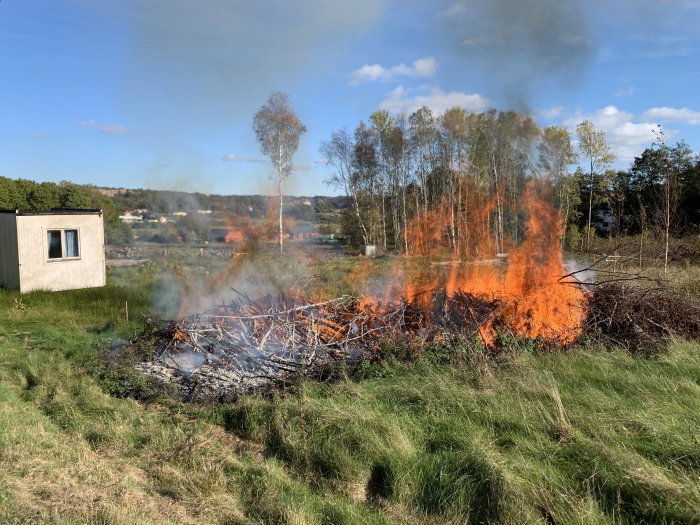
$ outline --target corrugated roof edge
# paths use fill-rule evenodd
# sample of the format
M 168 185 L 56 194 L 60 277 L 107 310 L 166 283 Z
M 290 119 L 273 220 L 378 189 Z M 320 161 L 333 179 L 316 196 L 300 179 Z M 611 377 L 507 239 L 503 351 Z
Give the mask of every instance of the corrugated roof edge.
M 102 209 L 80 209 L 62 208 L 60 209 L 56 209 L 40 211 L 7 210 L 0 210 L 0 213 L 11 213 L 20 216 L 43 215 L 72 215 L 95 214 L 102 214 Z

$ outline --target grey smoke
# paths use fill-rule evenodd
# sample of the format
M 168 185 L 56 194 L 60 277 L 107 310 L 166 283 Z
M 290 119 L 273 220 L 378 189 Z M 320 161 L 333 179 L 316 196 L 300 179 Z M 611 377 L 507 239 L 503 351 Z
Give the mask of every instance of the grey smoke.
M 470 64 L 483 67 L 487 74 L 498 80 L 504 95 L 510 104 L 523 109 L 534 86 L 539 81 L 570 83 L 580 78 L 593 55 L 595 47 L 586 27 L 585 18 L 579 3 L 565 0 L 460 0 L 449 7 L 449 16 L 438 17 L 448 30 L 448 34 L 457 53 Z
M 311 74 L 323 74 L 324 65 L 349 42 L 350 38 L 370 27 L 381 18 L 387 0 L 356 0 L 352 2 L 329 2 L 325 0 L 270 0 L 255 2 L 244 0 L 208 0 L 196 2 L 189 0 L 131 0 L 120 11 L 131 38 L 129 44 L 130 54 L 123 79 L 123 87 L 130 101 L 142 99 L 138 109 L 143 117 L 161 115 L 164 108 L 173 119 L 176 126 L 198 126 L 227 125 L 235 118 L 249 120 L 252 113 L 274 89 L 289 90 L 297 80 Z M 106 0 L 103 4 L 113 4 L 117 0 Z

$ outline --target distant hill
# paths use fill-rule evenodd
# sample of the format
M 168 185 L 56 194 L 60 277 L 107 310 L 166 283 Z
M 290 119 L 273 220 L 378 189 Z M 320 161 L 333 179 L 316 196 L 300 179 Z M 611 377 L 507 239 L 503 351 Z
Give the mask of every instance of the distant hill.
M 145 209 L 158 214 L 169 214 L 180 211 L 185 212 L 193 212 L 197 210 L 211 210 L 215 212 L 225 212 L 249 216 L 253 218 L 263 217 L 268 211 L 270 203 L 275 204 L 277 198 L 263 195 L 214 195 L 165 190 L 111 188 L 95 188 L 100 193 L 111 198 L 117 207 L 122 211 L 138 209 Z M 311 196 L 285 196 L 285 216 L 298 220 L 314 220 L 319 210 L 325 212 L 340 211 L 349 207 L 351 202 L 345 197 Z

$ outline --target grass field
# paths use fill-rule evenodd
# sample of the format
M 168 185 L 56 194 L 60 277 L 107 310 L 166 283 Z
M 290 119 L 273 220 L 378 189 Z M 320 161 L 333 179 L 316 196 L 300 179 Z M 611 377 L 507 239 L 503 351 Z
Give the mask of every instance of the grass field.
M 565 353 L 531 354 L 518 348 L 497 359 L 487 359 L 460 341 L 451 342 L 408 364 L 389 359 L 363 371 L 362 377 L 326 384 L 305 383 L 289 395 L 273 398 L 247 397 L 234 404 L 202 407 L 184 405 L 165 398 L 143 402 L 122 396 L 121 378 L 105 372 L 99 355 L 140 330 L 140 315 L 153 309 L 153 291 L 163 284 L 154 265 L 112 270 L 106 289 L 22 295 L 0 290 L 0 445 L 0 523 L 113 524 L 182 523 L 339 523 L 612 523 L 700 523 L 700 345 L 677 340 L 659 357 L 645 358 L 592 346 L 580 346 Z M 285 274 L 285 279 L 317 286 L 319 292 L 352 292 L 352 284 L 340 277 L 353 269 L 347 260 L 336 259 L 325 273 L 312 266 Z M 447 364 L 447 356 L 463 355 L 459 365 Z

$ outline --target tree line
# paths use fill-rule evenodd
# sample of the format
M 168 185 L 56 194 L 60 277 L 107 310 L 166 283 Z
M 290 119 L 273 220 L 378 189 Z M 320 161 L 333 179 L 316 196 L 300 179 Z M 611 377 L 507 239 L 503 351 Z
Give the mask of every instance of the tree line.
M 589 251 L 592 236 L 634 234 L 652 228 L 675 236 L 700 229 L 700 158 L 682 141 L 670 146 L 660 127 L 655 144 L 644 150 L 627 171 L 613 171 L 615 159 L 604 133 L 587 120 L 578 125 L 574 137 L 567 129 L 557 126 L 539 127 L 530 116 L 514 111 L 491 110 L 472 114 L 457 106 L 437 115 L 424 106 L 410 115 L 391 116 L 387 111 L 376 111 L 352 131 L 342 128 L 321 144 L 320 151 L 332 171 L 326 183 L 346 194 L 353 205 L 344 214 L 343 229 L 355 242 L 409 254 L 427 253 L 437 244 L 459 256 L 501 253 L 522 240 L 525 218 L 522 200 L 528 180 L 550 181 L 551 199 L 560 211 L 566 226 L 564 241 L 569 249 Z
M 109 244 L 130 244 L 133 240 L 130 228 L 119 220 L 120 211 L 111 199 L 92 188 L 67 182 L 54 183 L 50 182 L 39 183 L 29 180 L 0 177 L 0 209 L 7 210 L 34 210 L 45 211 L 61 208 L 88 209 L 99 209 L 103 211 L 105 234 L 105 242 Z

